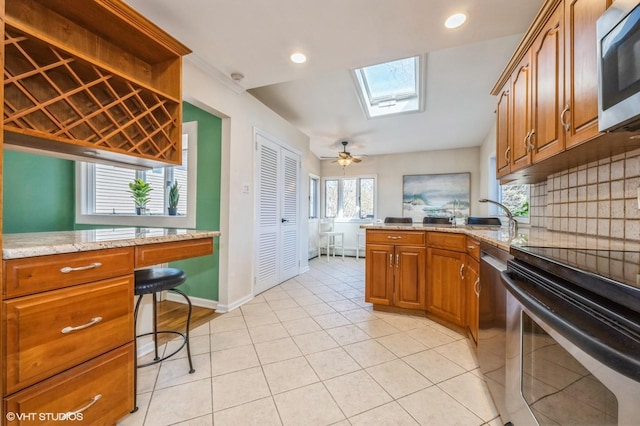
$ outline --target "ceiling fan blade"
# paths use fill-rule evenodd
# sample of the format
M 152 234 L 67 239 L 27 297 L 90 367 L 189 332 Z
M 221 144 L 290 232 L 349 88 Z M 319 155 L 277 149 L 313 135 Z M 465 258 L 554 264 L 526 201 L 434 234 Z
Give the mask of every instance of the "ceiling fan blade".
M 347 152 L 339 152 L 338 154 L 340 158 L 347 158 L 349 157 L 349 153 Z
M 352 162 L 355 163 L 360 163 L 362 160 L 358 158 L 354 157 L 352 157 Z

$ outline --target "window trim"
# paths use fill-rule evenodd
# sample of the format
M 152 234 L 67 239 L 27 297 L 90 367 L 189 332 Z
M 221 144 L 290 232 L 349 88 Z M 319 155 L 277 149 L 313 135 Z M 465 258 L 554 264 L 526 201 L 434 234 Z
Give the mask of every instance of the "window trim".
M 76 161 L 76 216 L 75 220 L 76 224 L 132 226 L 180 228 L 196 228 L 197 170 L 197 160 L 198 130 L 197 121 L 183 123 L 182 128 L 183 135 L 187 135 L 189 142 L 187 168 L 188 183 L 187 194 L 187 216 L 151 215 L 120 214 L 116 215 L 94 214 L 88 213 L 90 200 L 95 198 L 95 175 L 93 171 L 93 163 Z
M 314 174 L 310 173 L 309 176 L 309 182 L 311 187 L 311 182 L 316 182 L 316 189 L 314 194 L 310 189 L 309 194 L 309 219 L 319 219 L 321 215 L 320 209 L 321 209 L 320 203 L 321 195 L 320 196 L 321 191 L 320 184 L 321 186 L 321 181 L 320 177 Z M 315 209 L 311 209 L 312 204 Z M 312 197 L 314 198 L 312 203 Z
M 373 188 L 374 196 L 373 217 L 377 217 L 377 210 L 378 198 L 377 189 L 378 179 L 376 174 L 363 174 L 365 175 L 345 176 L 326 176 L 321 179 L 321 206 L 320 219 L 331 219 L 337 222 L 364 223 L 368 223 L 373 220 L 370 218 L 360 218 L 330 217 L 326 217 L 326 196 L 325 192 L 327 180 L 337 180 L 339 181 L 351 179 L 355 179 L 359 181 L 361 179 L 373 179 L 374 183 Z M 360 207 L 360 187 L 359 183 L 356 187 L 356 197 L 358 198 L 356 202 L 357 207 Z M 342 185 L 339 185 L 338 190 L 338 202 L 342 201 L 343 193 Z

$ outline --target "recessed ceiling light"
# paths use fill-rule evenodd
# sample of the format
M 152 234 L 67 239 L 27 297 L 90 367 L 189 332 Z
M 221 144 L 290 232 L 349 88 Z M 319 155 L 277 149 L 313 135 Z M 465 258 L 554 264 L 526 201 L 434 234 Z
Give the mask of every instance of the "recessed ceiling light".
M 447 18 L 445 22 L 445 27 L 449 28 L 450 29 L 456 28 L 460 26 L 465 22 L 467 18 L 466 14 L 462 13 L 456 13 L 458 14 L 454 14 Z
M 290 57 L 291 61 L 295 63 L 300 64 L 306 62 L 307 58 L 305 54 L 301 53 L 297 52 L 298 53 L 293 53 Z

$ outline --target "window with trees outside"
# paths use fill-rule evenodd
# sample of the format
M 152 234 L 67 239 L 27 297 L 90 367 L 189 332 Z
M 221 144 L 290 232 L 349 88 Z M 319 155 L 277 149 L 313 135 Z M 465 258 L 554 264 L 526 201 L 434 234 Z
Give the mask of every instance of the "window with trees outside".
M 182 165 L 155 168 L 147 170 L 138 170 L 110 164 L 78 162 L 76 168 L 78 187 L 76 192 L 77 196 L 76 222 L 86 224 L 177 227 L 195 228 L 196 169 L 197 159 L 197 122 L 183 123 L 182 158 Z M 136 206 L 130 192 L 129 185 L 136 177 L 150 184 L 149 200 L 143 215 L 137 215 Z M 177 216 L 168 216 L 170 186 L 175 182 L 179 185 L 179 197 L 177 205 Z
M 500 202 L 507 207 L 518 221 L 527 223 L 529 219 L 530 184 L 509 184 L 509 185 L 500 185 Z
M 376 184 L 375 177 L 365 176 L 361 177 L 335 178 L 324 178 L 324 217 L 328 218 L 345 219 L 372 219 L 375 215 L 375 204 Z

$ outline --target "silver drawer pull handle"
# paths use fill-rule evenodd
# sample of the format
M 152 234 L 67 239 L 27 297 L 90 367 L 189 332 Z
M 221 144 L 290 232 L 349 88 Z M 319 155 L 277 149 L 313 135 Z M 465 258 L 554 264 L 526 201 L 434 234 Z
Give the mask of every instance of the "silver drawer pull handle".
M 102 263 L 98 262 L 95 262 L 91 264 L 91 265 L 73 268 L 71 267 L 64 267 L 60 269 L 61 274 L 62 273 L 68 273 L 76 271 L 83 271 L 93 269 L 95 269 L 102 266 Z
M 99 317 L 96 317 L 92 318 L 90 322 L 79 326 L 74 327 L 68 326 L 62 329 L 60 333 L 67 334 L 71 332 L 81 330 L 89 327 L 98 323 L 102 321 L 103 318 L 98 316 Z
M 400 239 L 403 237 L 401 236 L 392 236 L 391 235 L 387 236 L 388 239 L 392 239 L 397 240 L 395 239 Z
M 467 248 L 471 250 L 474 249 L 475 249 L 476 246 L 472 245 L 468 245 L 468 246 Z
M 96 403 L 102 398 L 102 394 L 96 394 L 88 404 L 75 411 L 70 412 L 66 412 L 67 416 L 72 415 L 76 415 L 81 413 L 85 411 L 95 404 Z

